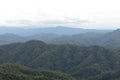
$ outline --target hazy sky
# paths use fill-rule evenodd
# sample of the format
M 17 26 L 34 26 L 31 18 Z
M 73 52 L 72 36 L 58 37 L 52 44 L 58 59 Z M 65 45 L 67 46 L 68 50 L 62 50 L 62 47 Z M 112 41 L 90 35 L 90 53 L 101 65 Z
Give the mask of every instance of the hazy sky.
M 78 27 L 91 28 L 120 28 L 120 0 L 0 0 L 0 25 L 6 25 L 17 26 L 15 25 L 22 26 L 30 25 L 43 26 L 52 26 L 61 25 L 70 26 L 74 27 L 74 26 Z

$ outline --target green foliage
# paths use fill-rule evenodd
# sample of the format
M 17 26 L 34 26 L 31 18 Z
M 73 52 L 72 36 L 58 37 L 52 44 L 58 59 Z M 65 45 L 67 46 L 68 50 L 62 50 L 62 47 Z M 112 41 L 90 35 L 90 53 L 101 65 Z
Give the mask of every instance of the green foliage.
M 90 78 L 90 80 L 120 80 L 120 70 L 113 70 L 115 71 L 110 71 L 104 72 L 100 74 L 93 78 Z
M 119 51 L 114 51 L 97 46 L 83 47 L 75 45 L 63 44 L 65 45 L 59 45 L 47 44 L 41 41 L 28 41 L 30 42 L 22 43 L 18 43 L 14 44 L 6 45 L 0 47 L 0 63 L 16 63 L 20 64 L 34 68 L 41 68 L 53 70 L 61 71 L 71 75 L 77 78 L 82 79 L 88 79 L 96 76 L 103 73 L 103 72 L 112 71 L 120 68 L 120 57 L 118 53 L 117 52 Z M 32 72 L 26 71 L 29 72 L 29 75 L 36 75 L 36 73 Z M 14 73 L 20 73 L 18 72 L 20 71 L 16 72 Z M 54 74 L 53 74 L 54 76 L 56 75 Z M 59 73 L 58 77 L 60 75 Z M 39 78 L 39 77 L 40 76 L 36 77 Z M 12 69 L 8 69 L 10 70 Z M 14 71 L 16 71 L 15 69 Z M 12 71 L 8 71 L 10 72 Z M 26 72 L 25 74 L 27 74 Z
M 74 80 L 72 77 L 66 74 L 60 72 L 48 70 L 38 69 L 33 69 L 23 66 L 16 64 L 15 65 L 11 64 L 2 64 L 4 65 L 0 65 L 0 80 Z

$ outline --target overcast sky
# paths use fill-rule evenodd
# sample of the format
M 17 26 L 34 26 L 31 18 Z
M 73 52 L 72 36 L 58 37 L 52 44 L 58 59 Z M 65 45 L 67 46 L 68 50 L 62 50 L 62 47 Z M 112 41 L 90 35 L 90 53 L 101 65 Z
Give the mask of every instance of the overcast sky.
M 28 26 L 32 25 L 41 26 L 55 26 L 59 25 L 58 26 L 62 25 L 74 27 L 95 28 L 120 28 L 120 0 L 0 0 L 0 25 L 21 26 Z

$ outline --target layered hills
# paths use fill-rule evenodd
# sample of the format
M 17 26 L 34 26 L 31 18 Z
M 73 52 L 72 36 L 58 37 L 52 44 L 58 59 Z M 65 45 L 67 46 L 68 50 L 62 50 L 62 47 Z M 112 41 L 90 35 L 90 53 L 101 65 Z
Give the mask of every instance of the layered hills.
M 104 33 L 102 33 L 90 32 L 78 34 L 72 35 L 62 35 L 51 33 L 44 33 L 36 34 L 28 36 L 19 36 L 15 34 L 11 34 L 7 33 L 7 34 L 0 35 L 0 45 L 2 45 L 12 43 L 19 42 L 23 42 L 31 40 L 39 40 L 43 41 L 47 43 L 58 44 L 71 44 L 84 45 L 88 46 L 89 45 L 97 45 L 102 46 L 108 48 L 119 48 L 120 46 L 120 35 L 119 37 L 120 30 L 118 29 L 110 32 Z
M 88 47 L 75 45 L 65 44 L 63 45 L 47 44 L 41 41 L 27 41 L 29 42 L 21 43 L 17 43 L 6 45 L 0 46 L 0 63 L 16 63 L 31 67 L 32 68 L 41 68 L 53 70 L 61 71 L 71 75 L 75 77 L 80 79 L 84 78 L 87 79 L 101 74 L 108 71 L 112 71 L 116 70 L 120 68 L 120 60 L 119 51 L 115 51 L 101 47 L 97 46 L 90 46 Z

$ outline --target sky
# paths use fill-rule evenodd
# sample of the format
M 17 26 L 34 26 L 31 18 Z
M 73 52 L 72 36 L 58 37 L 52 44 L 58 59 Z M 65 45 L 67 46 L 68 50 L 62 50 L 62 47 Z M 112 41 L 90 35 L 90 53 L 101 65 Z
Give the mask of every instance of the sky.
M 0 0 L 0 26 L 9 26 L 24 27 L 28 27 L 32 26 L 39 27 L 64 26 L 77 27 L 82 28 L 86 28 L 105 29 L 109 29 L 120 28 L 120 0 Z

